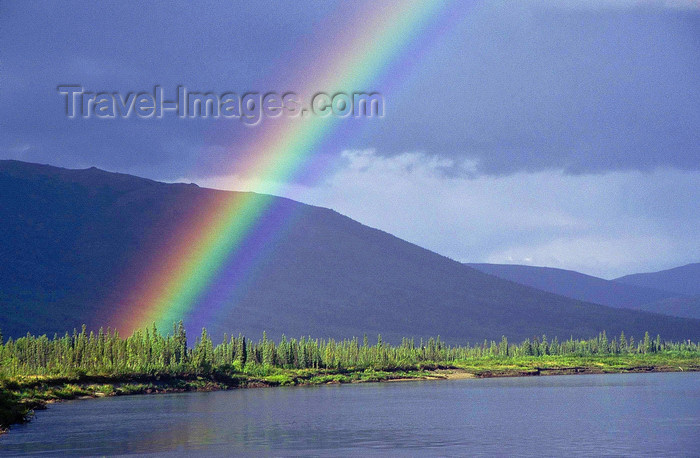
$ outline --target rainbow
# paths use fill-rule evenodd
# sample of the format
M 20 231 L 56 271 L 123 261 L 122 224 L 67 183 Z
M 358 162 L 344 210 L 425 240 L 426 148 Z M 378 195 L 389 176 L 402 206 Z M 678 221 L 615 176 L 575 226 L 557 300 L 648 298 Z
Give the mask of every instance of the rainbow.
M 262 253 L 239 253 L 253 231 L 257 230 L 265 219 L 278 231 L 283 225 L 282 218 L 268 216 L 274 198 L 255 193 L 222 193 L 202 211 L 199 220 L 188 222 L 189 226 L 180 228 L 172 247 L 149 273 L 144 291 L 137 301 L 122 308 L 114 321 L 119 332 L 128 333 L 155 324 L 162 330 L 168 330 L 174 322 L 197 315 L 197 322 L 203 323 L 217 312 L 212 304 L 208 310 L 194 310 L 198 301 L 210 286 L 232 255 L 250 258 L 244 262 L 253 266 Z M 431 0 L 422 0 L 417 2 L 393 3 L 356 12 L 353 18 L 340 36 L 325 38 L 329 46 L 322 54 L 322 61 L 315 64 L 314 71 L 322 71 L 304 81 L 301 94 L 310 94 L 319 90 L 368 91 L 384 77 L 388 77 L 390 67 L 409 52 L 414 52 L 425 37 L 421 37 L 430 24 L 447 14 L 447 3 Z M 314 151 L 343 120 L 330 118 L 299 118 L 272 124 L 255 144 L 243 169 L 265 183 L 273 183 L 267 189 L 268 194 L 283 195 L 285 185 L 312 166 Z M 245 284 L 247 274 L 244 268 L 237 276 Z

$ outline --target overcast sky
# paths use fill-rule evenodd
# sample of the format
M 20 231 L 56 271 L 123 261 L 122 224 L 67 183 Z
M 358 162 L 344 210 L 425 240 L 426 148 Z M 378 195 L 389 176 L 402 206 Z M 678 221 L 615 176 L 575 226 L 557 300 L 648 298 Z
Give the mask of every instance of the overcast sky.
M 388 73 L 367 88 L 320 88 L 316 90 L 372 90 L 384 94 L 387 109 L 383 119 L 340 121 L 337 132 L 312 153 L 330 164 L 322 175 L 289 183 L 287 196 L 329 208 L 460 261 L 518 263 L 568 268 L 608 278 L 633 272 L 658 270 L 700 260 L 700 5 L 692 1 L 569 1 L 465 2 L 451 6 L 449 20 L 439 20 L 413 39 L 413 45 L 386 68 Z M 247 149 L 265 133 L 265 120 L 253 129 L 235 121 L 160 119 L 67 119 L 57 85 L 78 84 L 92 91 L 149 91 L 158 83 L 172 96 L 178 84 L 200 92 L 293 91 L 290 74 L 318 73 L 322 50 L 333 52 L 334 31 L 346 31 L 353 15 L 379 8 L 377 1 L 349 7 L 326 1 L 188 4 L 114 2 L 88 6 L 49 2 L 0 2 L 0 157 L 71 167 L 96 167 L 170 181 L 183 180 L 220 188 L 264 190 L 269 186 L 240 168 Z

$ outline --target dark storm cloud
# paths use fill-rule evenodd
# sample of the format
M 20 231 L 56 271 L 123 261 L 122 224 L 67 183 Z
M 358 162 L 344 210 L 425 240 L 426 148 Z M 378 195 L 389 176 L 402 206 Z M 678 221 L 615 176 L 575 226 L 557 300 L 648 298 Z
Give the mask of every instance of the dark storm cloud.
M 553 1 L 504 6 L 464 4 L 465 18 L 439 38 L 406 75 L 385 78 L 370 90 L 386 91 L 386 116 L 381 122 L 350 121 L 340 126 L 349 132 L 323 153 L 338 153 L 349 148 L 374 148 L 380 156 L 410 151 L 475 160 L 477 172 L 496 175 L 556 168 L 576 173 L 668 167 L 691 170 L 700 169 L 700 14 L 697 9 L 628 6 L 612 8 L 606 3 L 566 2 L 567 9 Z M 288 90 L 285 77 L 296 65 L 314 74 L 314 49 L 327 44 L 327 17 L 339 8 L 331 3 L 207 3 L 198 5 L 162 3 L 135 4 L 122 2 L 83 5 L 48 3 L 3 2 L 0 6 L 0 156 L 70 166 L 96 166 L 161 178 L 221 173 L 221 162 L 227 160 L 235 169 L 237 148 L 261 133 L 233 122 L 224 136 L 210 134 L 221 127 L 211 120 L 140 120 L 67 119 L 63 113 L 63 100 L 55 88 L 60 84 L 81 84 L 90 90 L 127 91 L 149 90 L 157 83 L 172 93 L 178 84 L 205 91 Z M 334 17 L 331 28 L 345 25 L 343 17 Z

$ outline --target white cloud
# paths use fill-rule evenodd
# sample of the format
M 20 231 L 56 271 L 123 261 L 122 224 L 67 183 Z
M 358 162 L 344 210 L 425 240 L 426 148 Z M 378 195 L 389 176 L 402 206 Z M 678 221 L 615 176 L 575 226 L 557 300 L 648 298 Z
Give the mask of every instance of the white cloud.
M 318 186 L 288 186 L 233 177 L 218 177 L 198 181 L 200 185 L 226 189 L 276 193 L 307 203 L 332 208 L 356 220 L 460 261 L 532 264 L 566 268 L 609 278 L 633 272 L 666 268 L 700 259 L 700 212 L 696 202 L 700 189 L 700 173 L 663 169 L 652 172 L 621 172 L 593 175 L 567 175 L 558 171 L 513 174 L 508 176 L 473 176 L 453 173 L 456 168 L 470 170 L 477 164 L 467 162 L 458 164 L 452 159 L 418 153 L 406 153 L 390 157 L 380 156 L 371 150 L 342 152 L 341 164 Z
M 556 267 L 581 271 L 612 278 L 620 275 L 640 271 L 640 263 L 653 262 L 669 263 L 665 253 L 677 253 L 683 249 L 676 241 L 660 235 L 614 234 L 608 235 L 594 233 L 590 235 L 560 237 L 538 244 L 516 246 L 492 253 L 486 258 L 486 262 L 519 264 Z M 676 264 L 671 261 L 668 267 L 674 267 L 682 262 Z M 653 266 L 648 270 L 656 270 Z

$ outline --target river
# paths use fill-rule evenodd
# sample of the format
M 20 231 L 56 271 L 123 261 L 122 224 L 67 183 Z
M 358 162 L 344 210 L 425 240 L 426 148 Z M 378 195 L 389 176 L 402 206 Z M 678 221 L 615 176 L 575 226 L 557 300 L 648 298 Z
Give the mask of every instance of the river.
M 511 456 L 603 456 L 700 456 L 700 373 L 658 373 L 642 374 L 589 375 L 403 382 L 237 390 L 218 392 L 116 397 L 56 404 L 38 413 L 30 423 L 13 427 L 9 433 L 0 438 L 0 455 L 103 455 L 126 454 L 285 456 L 315 455 L 330 456 L 366 455 L 381 456 Z

